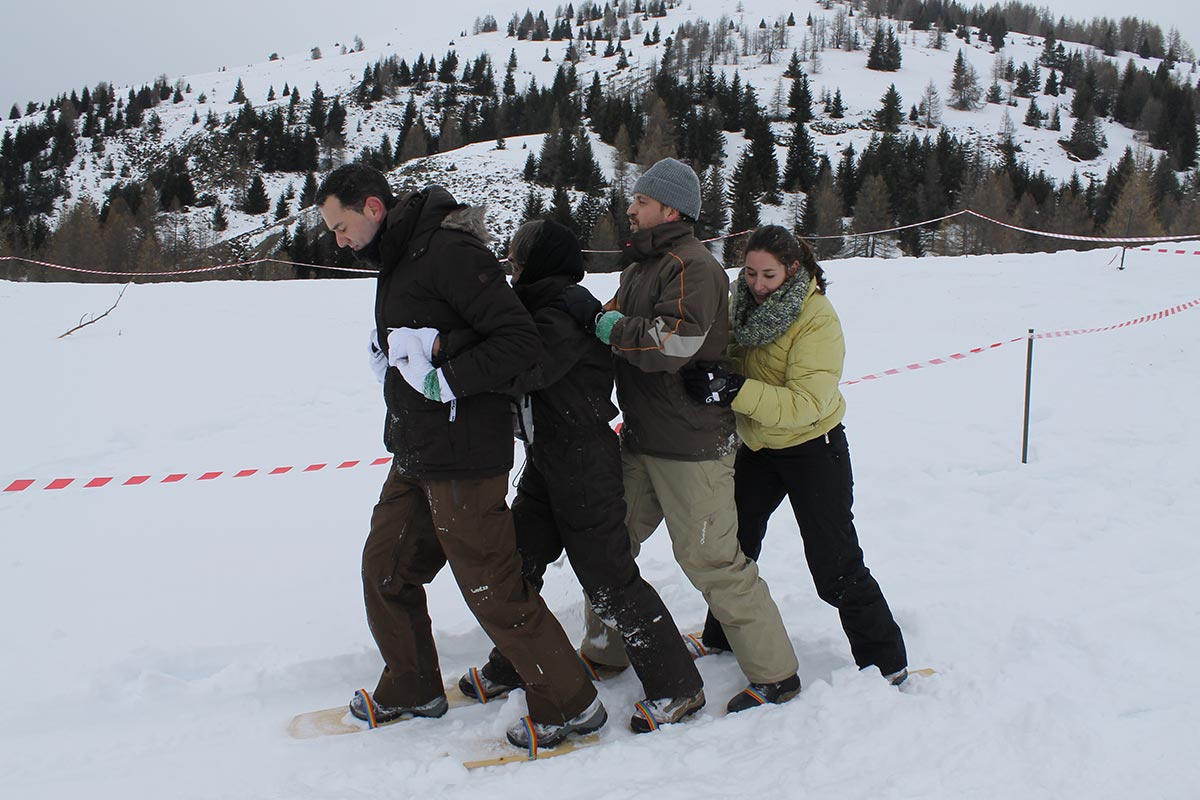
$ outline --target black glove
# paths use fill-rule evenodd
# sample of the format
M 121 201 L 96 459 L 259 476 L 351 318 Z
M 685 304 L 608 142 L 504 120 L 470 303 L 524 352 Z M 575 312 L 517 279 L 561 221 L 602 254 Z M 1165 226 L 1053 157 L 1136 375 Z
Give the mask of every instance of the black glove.
M 558 297 L 550 305 L 566 313 L 578 322 L 581 327 L 590 334 L 594 334 L 596 325 L 596 319 L 602 308 L 601 303 L 585 288 L 577 284 L 573 284 L 565 287 Z
M 731 404 L 746 380 L 745 376 L 729 370 L 717 362 L 697 362 L 696 364 L 682 369 L 680 373 L 689 396 L 697 402 L 727 406 Z

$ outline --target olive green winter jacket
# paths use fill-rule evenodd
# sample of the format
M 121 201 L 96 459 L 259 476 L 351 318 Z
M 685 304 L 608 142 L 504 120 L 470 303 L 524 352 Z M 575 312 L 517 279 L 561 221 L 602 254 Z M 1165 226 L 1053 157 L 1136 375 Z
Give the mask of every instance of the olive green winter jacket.
M 845 347 L 839 318 L 827 297 L 817 292 L 813 281 L 797 318 L 780 337 L 765 346 L 747 347 L 732 342 L 728 352 L 736 370 L 748 378 L 731 405 L 736 415 L 737 432 L 751 450 L 787 448 L 825 435 L 844 419 L 845 402 L 838 385 L 842 375 Z

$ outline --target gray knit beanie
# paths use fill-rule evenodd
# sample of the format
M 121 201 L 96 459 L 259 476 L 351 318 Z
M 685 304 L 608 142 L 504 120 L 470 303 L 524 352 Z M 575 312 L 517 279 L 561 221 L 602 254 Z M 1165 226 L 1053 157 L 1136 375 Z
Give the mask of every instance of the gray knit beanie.
M 657 162 L 634 183 L 633 192 L 642 194 L 675 209 L 693 220 L 698 219 L 701 208 L 701 195 L 699 179 L 693 169 L 677 159 L 668 157 Z

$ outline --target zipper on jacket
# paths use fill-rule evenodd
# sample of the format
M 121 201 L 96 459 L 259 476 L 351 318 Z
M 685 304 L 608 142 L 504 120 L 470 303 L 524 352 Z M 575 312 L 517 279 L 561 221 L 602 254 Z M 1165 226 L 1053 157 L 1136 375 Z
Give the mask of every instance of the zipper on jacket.
M 456 421 L 457 405 L 457 399 L 455 399 L 450 401 L 450 408 L 449 421 L 452 422 Z

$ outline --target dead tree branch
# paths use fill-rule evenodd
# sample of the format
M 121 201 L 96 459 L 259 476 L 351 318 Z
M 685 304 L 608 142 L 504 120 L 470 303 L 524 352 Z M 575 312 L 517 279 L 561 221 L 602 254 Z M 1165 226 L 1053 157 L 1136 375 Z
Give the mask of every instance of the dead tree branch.
M 61 339 L 86 326 L 97 322 L 107 316 L 110 312 L 116 308 L 130 284 L 128 282 L 122 289 L 113 305 L 106 311 L 98 317 L 94 317 L 84 323 L 82 316 L 79 324 L 62 334 L 56 338 Z

